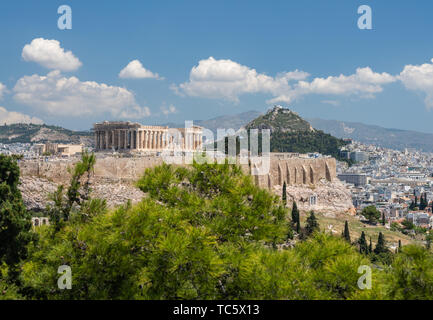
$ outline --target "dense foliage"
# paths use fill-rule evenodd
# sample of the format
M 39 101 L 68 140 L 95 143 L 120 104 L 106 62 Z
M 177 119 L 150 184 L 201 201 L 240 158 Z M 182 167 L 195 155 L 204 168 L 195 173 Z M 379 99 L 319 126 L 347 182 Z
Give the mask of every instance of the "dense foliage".
M 368 206 L 363 209 L 361 214 L 367 219 L 368 219 L 370 223 L 375 224 L 377 223 L 381 216 L 381 214 L 379 210 L 373 205 L 369 206 Z
M 326 155 L 334 156 L 336 159 L 348 161 L 345 159 L 341 159 L 340 154 L 340 149 L 347 144 L 344 140 L 336 138 L 319 130 L 313 131 L 283 132 L 280 131 L 271 133 L 271 151 L 276 152 L 310 153 L 317 152 Z
M 243 174 L 239 167 L 233 165 L 197 164 L 186 168 L 164 165 L 148 170 L 136 185 L 148 195 L 137 205 L 128 204 L 109 210 L 94 203 L 98 199 L 84 198 L 87 178 L 86 172 L 90 172 L 92 160 L 85 156 L 74 172 L 80 174 L 80 179 L 72 178 L 70 186 L 65 186 L 65 190 L 75 190 L 72 195 L 78 195 L 67 218 L 58 223 L 38 228 L 39 238 L 32 238 L 20 260 L 20 273 L 15 281 L 10 280 L 10 265 L 4 262 L 0 266 L 0 291 L 5 292 L 2 297 L 8 299 L 273 299 L 427 299 L 433 296 L 432 253 L 425 248 L 413 246 L 402 247 L 390 260 L 375 259 L 376 268 L 372 263 L 372 255 L 388 254 L 383 235 L 373 253 L 364 236 L 365 252 L 360 253 L 358 247 L 342 237 L 338 237 L 318 231 L 317 217 L 311 212 L 303 231 L 303 240 L 292 232 L 290 214 L 279 198 L 255 186 L 250 177 Z M 57 285 L 59 277 L 58 268 L 63 265 L 71 266 L 72 273 L 72 290 L 60 290 Z M 372 287 L 369 291 L 358 288 L 359 266 L 372 266 Z M 65 191 L 59 201 L 64 204 L 70 199 Z M 295 219 L 299 221 L 299 213 L 295 205 Z M 294 247 L 288 246 L 295 238 L 297 242 Z
M 17 298 L 16 291 L 16 286 L 12 283 L 17 279 L 18 269 L 17 264 L 26 257 L 27 252 L 26 248 L 28 243 L 35 238 L 35 234 L 31 230 L 31 215 L 26 209 L 23 203 L 20 191 L 18 188 L 20 171 L 18 166 L 16 157 L 0 155 L 0 298 Z

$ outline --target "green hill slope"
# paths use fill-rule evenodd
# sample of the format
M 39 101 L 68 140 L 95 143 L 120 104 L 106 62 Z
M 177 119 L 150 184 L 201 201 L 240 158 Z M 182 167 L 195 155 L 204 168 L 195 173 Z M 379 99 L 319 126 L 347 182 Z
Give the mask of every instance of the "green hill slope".
M 67 143 L 80 144 L 82 143 L 87 146 L 91 146 L 93 142 L 93 134 L 89 131 L 73 131 L 60 127 L 47 125 L 25 124 L 13 124 L 7 125 L 0 126 L 0 143 L 6 144 L 13 143 L 35 143 L 44 142 Z
M 319 130 L 314 129 L 307 121 L 303 119 L 296 113 L 288 109 L 276 106 L 266 114 L 257 118 L 246 125 L 246 129 L 269 129 L 271 132 L 271 152 L 278 152 L 312 153 L 317 152 L 325 155 L 329 155 L 339 159 L 339 151 L 342 146 L 346 145 L 346 141 L 334 137 Z

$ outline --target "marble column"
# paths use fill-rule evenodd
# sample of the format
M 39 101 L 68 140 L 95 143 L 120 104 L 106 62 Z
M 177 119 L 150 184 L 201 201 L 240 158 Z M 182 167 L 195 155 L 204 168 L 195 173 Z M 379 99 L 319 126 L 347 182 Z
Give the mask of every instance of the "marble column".
M 138 135 L 138 149 L 141 150 L 142 148 L 142 132 L 143 131 L 139 130 Z
M 98 150 L 98 131 L 95 131 L 95 138 L 94 136 L 95 142 L 95 149 Z
M 147 130 L 144 130 L 143 135 L 143 148 L 147 150 L 148 148 L 148 134 Z
M 116 149 L 119 150 L 120 148 L 120 140 L 121 142 L 120 138 L 121 140 L 120 134 L 120 130 L 116 130 L 117 141 L 116 142 Z

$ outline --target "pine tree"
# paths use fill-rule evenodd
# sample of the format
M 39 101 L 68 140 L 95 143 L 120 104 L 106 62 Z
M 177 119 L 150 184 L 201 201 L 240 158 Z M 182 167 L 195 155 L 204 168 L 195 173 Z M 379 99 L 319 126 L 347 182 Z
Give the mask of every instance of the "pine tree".
M 351 241 L 349 228 L 348 221 L 345 221 L 344 233 L 343 234 L 344 239 L 350 243 Z
M 27 245 L 35 236 L 32 231 L 31 214 L 27 211 L 22 199 L 21 193 L 18 187 L 19 183 L 20 170 L 15 157 L 11 156 L 0 155 L 0 245 L 0 265 L 4 262 L 12 268 L 22 259 L 27 255 Z
M 319 224 L 315 215 L 313 211 L 311 211 L 310 215 L 307 219 L 306 227 L 305 228 L 307 237 L 308 236 L 312 234 L 316 231 L 319 231 L 320 229 Z
M 295 228 L 296 232 L 299 234 L 301 230 L 300 225 L 300 214 L 298 209 L 297 206 L 296 202 L 294 200 L 292 210 L 292 223 Z
M 286 188 L 287 190 L 286 182 L 284 182 L 282 192 L 282 200 L 285 207 L 287 204 L 287 192 Z
M 364 231 L 363 231 L 358 241 L 359 247 L 359 249 L 360 253 L 367 254 L 368 252 L 368 248 Z
M 376 247 L 374 251 L 374 253 L 378 254 L 388 252 L 388 250 L 385 245 L 385 240 L 383 235 L 382 232 L 379 232 L 378 241 Z

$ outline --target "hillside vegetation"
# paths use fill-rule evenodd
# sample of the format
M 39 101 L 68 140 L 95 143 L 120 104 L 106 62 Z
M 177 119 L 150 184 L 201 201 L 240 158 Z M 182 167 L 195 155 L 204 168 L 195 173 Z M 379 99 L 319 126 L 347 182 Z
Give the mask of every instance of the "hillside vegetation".
M 30 228 L 28 215 L 24 212 L 19 192 L 16 188 L 18 177 L 14 160 L 9 157 L 2 157 L 0 163 L 11 175 L 0 176 L 0 204 L 2 208 L 0 238 L 8 243 L 7 250 L 0 252 L 0 298 L 11 299 L 429 299 L 433 298 L 433 254 L 425 248 L 413 245 L 403 246 L 396 255 L 384 247 L 384 240 L 368 253 L 362 252 L 356 241 L 350 242 L 341 236 L 333 236 L 318 229 L 312 212 L 303 227 L 296 225 L 296 232 L 291 229 L 294 221 L 280 199 L 265 190 L 259 188 L 235 165 L 197 164 L 187 168 L 177 168 L 165 165 L 147 170 L 136 186 L 149 195 L 138 205 L 127 204 L 109 211 L 103 202 L 93 198 L 87 182 L 96 158 L 86 153 L 74 169 L 70 185 L 60 187 L 53 196 L 53 206 L 46 208 L 53 224 L 36 228 L 36 235 Z M 59 290 L 58 285 L 58 268 L 63 265 L 71 266 L 72 281 L 70 290 Z M 359 266 L 372 266 L 372 286 L 369 291 L 358 288 Z M 19 248 L 21 254 L 13 255 L 15 248 Z
M 339 151 L 341 147 L 347 144 L 344 140 L 336 138 L 319 130 L 312 128 L 311 125 L 297 114 L 291 110 L 276 106 L 272 110 L 252 121 L 246 127 L 247 130 L 252 129 L 260 129 L 258 130 L 269 129 L 271 132 L 271 138 L 270 145 L 272 152 L 312 153 L 317 152 L 325 155 L 329 155 L 334 157 L 340 159 Z
M 13 143 L 31 143 L 46 142 L 65 143 L 80 144 L 82 143 L 89 146 L 93 143 L 93 134 L 89 131 L 73 131 L 57 126 L 30 124 L 13 124 L 9 125 L 4 125 L 0 126 L 0 143 L 6 144 Z

